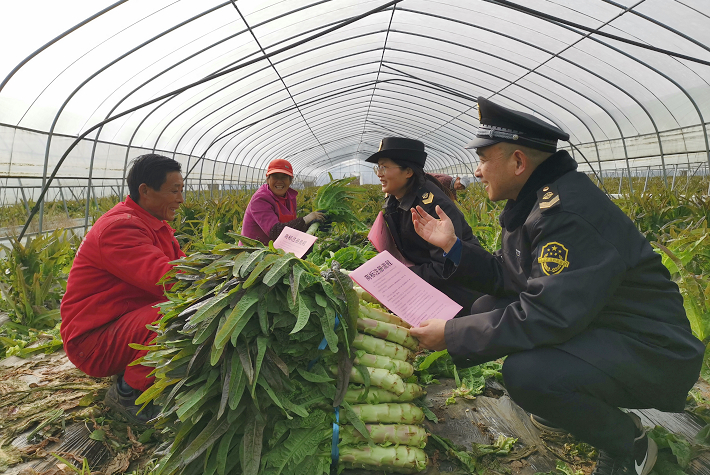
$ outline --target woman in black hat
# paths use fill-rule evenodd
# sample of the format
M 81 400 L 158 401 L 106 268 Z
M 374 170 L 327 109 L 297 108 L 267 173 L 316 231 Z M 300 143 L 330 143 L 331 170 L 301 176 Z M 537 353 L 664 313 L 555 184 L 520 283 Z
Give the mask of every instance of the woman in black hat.
M 422 142 L 410 139 L 397 137 L 389 137 L 382 140 L 378 151 L 365 161 L 376 164 L 374 169 L 382 184 L 382 190 L 387 196 L 383 212 L 386 222 L 398 249 L 406 259 L 414 263 L 411 270 L 458 303 L 463 307 L 459 315 L 468 315 L 472 304 L 482 294 L 459 285 L 453 281 L 441 279 L 445 257 L 442 250 L 426 242 L 414 230 L 410 209 L 420 206 L 429 212 L 438 205 L 452 218 L 457 236 L 463 241 L 479 245 L 463 215 L 446 193 L 438 180 L 423 171 L 427 155 Z

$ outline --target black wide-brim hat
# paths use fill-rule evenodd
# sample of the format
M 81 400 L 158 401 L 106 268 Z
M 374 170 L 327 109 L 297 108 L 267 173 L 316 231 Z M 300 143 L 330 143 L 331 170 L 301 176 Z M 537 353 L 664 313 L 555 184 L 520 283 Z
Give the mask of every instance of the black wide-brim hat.
M 478 101 L 480 125 L 477 129 L 475 138 L 466 145 L 466 149 L 475 149 L 493 145 L 500 142 L 512 143 L 551 153 L 556 152 L 558 140 L 569 141 L 569 134 L 555 126 L 548 123 L 535 116 L 503 107 L 490 101 L 483 97 L 479 97 Z
M 381 140 L 378 151 L 366 159 L 366 162 L 377 163 L 380 158 L 388 158 L 403 166 L 413 165 L 423 169 L 427 156 L 424 143 L 417 140 L 399 137 L 386 137 Z

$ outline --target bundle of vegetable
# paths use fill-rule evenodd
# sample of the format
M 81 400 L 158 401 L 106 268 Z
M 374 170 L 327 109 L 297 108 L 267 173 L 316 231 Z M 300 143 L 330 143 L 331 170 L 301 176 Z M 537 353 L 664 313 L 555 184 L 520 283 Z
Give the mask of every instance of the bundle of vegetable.
M 335 223 L 343 223 L 350 228 L 363 231 L 368 228 L 356 217 L 356 210 L 360 209 L 364 204 L 363 196 L 364 194 L 364 189 L 347 185 L 354 178 L 350 177 L 334 180 L 330 174 L 331 181 L 327 184 L 320 187 L 313 202 L 313 209 L 321 211 L 327 214 L 329 221 Z M 309 228 L 307 232 L 310 234 L 314 234 L 318 228 L 320 223 L 314 222 Z
M 163 281 L 173 286 L 168 293 L 169 301 L 161 305 L 162 319 L 153 327 L 158 335 L 140 362 L 155 368 L 156 381 L 138 400 L 139 404 L 153 401 L 163 407 L 155 427 L 175 433 L 170 452 L 160 463 L 157 473 L 256 474 L 325 474 L 330 472 L 335 406 L 340 406 L 340 415 L 351 424 L 341 434 L 350 443 L 342 443 L 341 465 L 377 466 L 388 461 L 393 468 L 406 471 L 426 464 L 426 457 L 418 447 L 425 438 L 420 428 L 404 426 L 421 422 L 420 410 L 416 406 L 352 405 L 347 401 L 359 399 L 348 394 L 348 376 L 372 359 L 382 366 L 399 368 L 402 375 L 411 374 L 411 366 L 402 361 L 390 364 L 381 357 L 355 353 L 355 348 L 370 337 L 357 334 L 358 297 L 352 289 L 352 281 L 336 269 L 321 273 L 319 267 L 237 235 L 249 248 L 228 244 L 215 245 L 211 250 L 182 259 Z M 416 397 L 422 389 L 395 383 L 399 398 Z M 366 427 L 363 422 L 401 422 L 403 426 L 394 428 Z M 334 378 L 325 370 L 332 365 L 341 376 Z M 376 448 L 370 441 L 401 446 Z M 397 353 L 406 357 L 409 351 L 403 348 Z
M 418 343 L 409 333 L 407 328 L 396 323 L 404 323 L 397 316 L 361 304 L 357 327 L 359 331 L 352 344 L 356 351 L 349 377 L 350 384 L 345 395 L 345 402 L 353 405 L 342 420 L 347 423 L 355 413 L 359 419 L 352 423 L 365 422 L 370 441 L 351 425 L 341 426 L 339 450 L 341 463 L 345 466 L 394 471 L 402 473 L 413 473 L 426 469 L 427 457 L 423 450 L 427 439 L 426 431 L 420 425 L 425 417 L 423 411 L 411 402 L 425 393 L 418 384 L 404 381 L 413 376 L 414 368 L 407 360 L 411 360 Z M 340 375 L 341 368 L 331 365 L 329 369 L 332 374 Z
M 318 267 L 277 250 L 238 236 L 248 247 L 225 244 L 215 246 L 211 251 L 181 259 L 164 281 L 173 285 L 168 294 L 169 301 L 161 305 L 162 318 L 154 327 L 158 336 L 141 363 L 155 368 L 156 382 L 138 399 L 139 404 L 153 401 L 163 407 L 155 427 L 175 431 L 175 438 L 168 456 L 161 461 L 158 473 L 322 474 L 329 473 L 334 399 L 347 388 L 347 382 L 341 382 L 342 390 L 319 364 L 312 364 L 321 342 L 326 354 L 332 355 L 331 360 L 345 368 L 351 342 L 355 338 L 358 300 L 349 278 L 338 272 L 329 272 L 327 281 Z

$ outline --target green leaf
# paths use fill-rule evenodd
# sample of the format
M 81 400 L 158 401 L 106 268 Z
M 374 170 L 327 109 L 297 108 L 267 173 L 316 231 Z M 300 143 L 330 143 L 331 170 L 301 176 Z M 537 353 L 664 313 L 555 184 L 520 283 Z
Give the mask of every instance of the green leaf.
M 230 384 L 228 392 L 229 402 L 229 406 L 232 411 L 236 409 L 241 399 L 241 397 L 246 386 L 246 379 L 238 351 L 233 351 L 231 357 L 231 362 L 230 366 L 231 370 Z
M 181 453 L 182 463 L 187 465 L 196 459 L 208 449 L 213 446 L 220 437 L 229 429 L 230 425 L 226 419 L 220 421 L 214 416 L 199 434 Z
M 239 270 L 239 277 L 246 278 L 252 271 L 257 264 L 258 261 L 266 254 L 267 250 L 260 250 L 253 252 L 247 257 L 242 265 Z
M 329 350 L 335 354 L 338 350 L 338 346 L 339 339 L 335 331 L 335 323 L 336 313 L 332 306 L 326 306 L 323 312 L 318 313 L 320 319 L 322 332 L 328 344 Z
M 231 424 L 230 428 L 225 433 L 220 441 L 217 453 L 217 473 L 220 475 L 226 475 L 226 469 L 227 459 L 230 453 L 230 449 L 233 437 L 240 428 L 242 424 Z
M 151 428 L 146 430 L 142 433 L 138 439 L 138 442 L 145 444 L 149 442 L 152 436 L 155 431 L 155 429 Z
M 241 365 L 247 378 L 250 385 L 254 383 L 255 376 L 254 375 L 254 369 L 252 364 L 251 357 L 248 346 L 246 345 L 240 345 L 236 348 L 240 359 Z
M 359 417 L 353 410 L 349 403 L 343 400 L 340 407 L 347 419 L 348 423 L 352 425 L 368 442 L 373 442 L 370 434 L 365 425 Z
M 300 375 L 307 381 L 315 383 L 326 383 L 335 381 L 334 379 L 328 376 L 314 373 L 306 370 L 298 366 L 297 370 Z
M 267 292 L 260 292 L 259 299 L 257 306 L 257 311 L 261 330 L 264 335 L 268 335 L 269 331 L 268 306 L 267 302 L 269 298 L 266 298 Z M 265 286 L 261 286 L 260 289 L 266 290 L 268 288 Z
M 291 291 L 292 303 L 296 304 L 300 284 L 300 280 L 304 272 L 306 272 L 306 269 L 299 265 L 295 265 L 293 268 L 291 287 Z
M 257 339 L 257 353 L 254 372 L 254 378 L 257 382 L 259 379 L 259 375 L 268 344 L 269 338 L 260 335 Z M 253 385 L 251 394 L 253 398 L 256 385 Z
M 317 305 L 318 305 L 325 308 L 328 304 L 327 300 L 321 294 L 317 293 L 314 295 Z
M 221 365 L 221 370 L 223 373 L 222 392 L 221 396 L 219 409 L 217 414 L 217 418 L 220 419 L 222 416 L 227 405 L 229 398 L 229 393 L 231 377 L 233 372 L 231 366 L 235 359 L 235 354 L 236 352 L 232 350 L 230 355 L 226 357 L 222 366 Z
M 189 324 L 194 326 L 203 321 L 214 317 L 232 301 L 232 293 L 228 292 L 211 298 L 210 303 L 203 306 L 191 317 L 189 319 Z
M 278 260 L 280 256 L 272 254 L 270 254 L 263 259 L 254 269 L 251 273 L 246 281 L 242 284 L 243 288 L 248 288 L 257 281 L 263 271 L 273 264 L 274 262 Z
M 417 369 L 420 371 L 428 369 L 431 365 L 433 363 L 439 358 L 448 354 L 448 350 L 439 350 L 441 351 L 436 351 L 429 354 L 419 365 Z
M 274 403 L 280 408 L 284 411 L 284 407 L 279 399 L 273 390 L 266 381 L 264 377 L 260 376 L 257 380 L 257 384 L 263 388 L 269 396 Z M 286 413 L 287 419 L 292 419 L 293 417 Z
M 101 442 L 105 441 L 105 433 L 104 431 L 99 429 L 100 430 L 95 430 L 89 435 L 89 439 L 91 439 L 97 441 L 101 441 Z
M 316 427 L 305 429 L 292 429 L 289 434 L 288 438 L 269 452 L 265 462 L 264 475 L 280 475 L 288 468 L 299 464 L 307 458 L 313 456 L 319 452 L 319 447 L 324 441 L 328 439 L 330 430 L 317 425 Z M 322 475 L 315 472 L 311 472 L 307 475 Z
M 291 261 L 297 260 L 295 256 L 290 253 L 280 257 L 273 265 L 271 269 L 265 274 L 262 281 L 264 285 L 271 287 L 273 286 L 288 272 Z
M 258 302 L 258 288 L 251 288 L 239 301 L 227 318 L 224 324 L 219 328 L 215 337 L 214 347 L 221 348 L 233 337 L 233 333 L 238 334 L 237 326 L 240 331 L 254 312 L 253 306 Z
M 258 475 L 260 465 L 263 440 L 263 434 L 266 423 L 258 412 L 250 414 L 246 424 L 240 452 L 241 457 L 241 466 L 243 475 Z
M 308 323 L 310 315 L 310 311 L 303 299 L 300 295 L 297 297 L 298 305 L 298 310 L 297 321 L 293 329 L 289 334 L 293 334 L 299 332 Z

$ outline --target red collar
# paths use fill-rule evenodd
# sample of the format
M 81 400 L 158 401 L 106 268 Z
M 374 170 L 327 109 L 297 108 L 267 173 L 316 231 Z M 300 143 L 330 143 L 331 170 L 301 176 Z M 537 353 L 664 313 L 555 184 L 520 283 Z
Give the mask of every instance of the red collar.
M 124 204 L 136 212 L 136 214 L 148 224 L 157 232 L 161 227 L 167 227 L 169 230 L 174 231 L 166 221 L 158 219 L 149 213 L 144 209 L 129 196 L 127 196 Z

